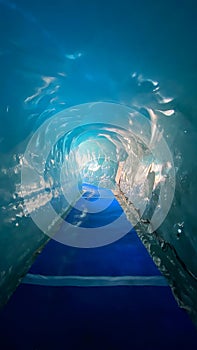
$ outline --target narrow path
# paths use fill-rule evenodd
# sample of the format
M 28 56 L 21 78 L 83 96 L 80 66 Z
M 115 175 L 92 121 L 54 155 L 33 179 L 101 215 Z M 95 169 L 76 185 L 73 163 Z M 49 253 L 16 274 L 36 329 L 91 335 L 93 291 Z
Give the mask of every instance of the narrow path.
M 76 248 L 63 245 L 53 240 L 48 243 L 29 271 L 23 281 L 0 314 L 0 348 L 4 350 L 65 350 L 111 350 L 131 350 L 160 350 L 168 348 L 193 350 L 197 348 L 197 333 L 187 314 L 178 307 L 169 288 L 144 247 L 134 230 L 131 228 L 130 232 L 119 240 L 111 244 L 98 248 L 88 249 Z M 122 209 L 114 198 L 111 205 L 99 213 L 82 216 L 81 225 L 88 228 L 103 225 L 122 213 Z M 80 213 L 78 208 L 71 211 L 67 219 L 73 224 Z M 89 203 L 97 202 L 96 195 L 89 194 Z M 103 209 L 105 200 L 103 197 Z

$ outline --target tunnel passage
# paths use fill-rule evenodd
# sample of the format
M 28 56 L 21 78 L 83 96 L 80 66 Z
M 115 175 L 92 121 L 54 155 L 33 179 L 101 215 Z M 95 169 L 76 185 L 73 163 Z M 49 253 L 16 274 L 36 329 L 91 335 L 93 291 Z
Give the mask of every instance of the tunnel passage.
M 146 117 L 134 109 L 119 104 L 100 102 L 76 106 L 58 113 L 44 123 L 33 135 L 26 149 L 22 170 L 22 192 L 26 209 L 37 226 L 50 237 L 54 237 L 54 223 L 61 221 L 61 215 L 83 194 L 83 183 L 88 183 L 103 188 L 108 188 L 116 192 L 121 191 L 134 207 L 138 215 L 133 215 L 133 223 L 134 227 L 142 216 L 150 223 L 148 229 L 150 233 L 157 228 L 165 218 L 171 206 L 174 190 L 174 170 L 172 157 L 168 147 L 161 134 L 157 129 L 153 119 Z M 39 192 L 39 202 L 37 196 Z
M 17 215 L 25 221 L 31 220 L 45 235 L 39 239 L 35 234 L 26 240 L 28 259 L 25 268 L 18 269 L 14 279 L 8 286 L 9 290 L 2 300 L 6 300 L 22 277 L 21 271 L 25 273 L 46 240 L 52 238 L 67 245 L 87 248 L 109 244 L 127 234 L 129 229 L 121 230 L 121 216 L 116 220 L 98 230 L 83 230 L 77 221 L 75 226 L 66 221 L 67 215 L 81 197 L 93 195 L 86 191 L 85 184 L 93 185 L 98 187 L 99 197 L 102 193 L 102 189 L 109 189 L 113 192 L 124 210 L 128 219 L 136 229 L 141 239 L 152 256 L 155 262 L 164 275 L 168 278 L 178 300 L 183 305 L 188 304 L 187 292 L 183 286 L 189 283 L 192 289 L 189 304 L 195 306 L 195 283 L 192 272 L 186 268 L 185 264 L 176 251 L 166 240 L 166 222 L 169 227 L 169 216 L 176 207 L 171 205 L 173 200 L 175 184 L 175 173 L 172 156 L 169 148 L 157 126 L 157 117 L 153 110 L 144 111 L 115 103 L 97 102 L 75 106 L 62 111 L 49 118 L 36 130 L 28 143 L 24 155 L 20 156 L 21 184 L 15 196 L 19 204 L 20 211 Z M 84 198 L 84 206 L 81 211 L 81 216 L 86 215 L 87 209 L 87 199 Z M 191 311 L 195 316 L 195 307 L 191 307 Z M 31 222 L 32 232 L 36 231 Z M 91 210 L 90 202 L 87 210 Z M 1 283 L 7 283 L 5 278 Z M 111 204 L 111 197 L 107 202 Z M 173 266 L 177 266 L 176 272 Z M 160 227 L 164 220 L 165 224 Z M 60 236 L 56 234 L 61 231 Z
M 186 266 L 174 247 L 166 241 L 166 229 L 169 225 L 169 217 L 176 208 L 173 204 L 175 185 L 175 171 L 172 154 L 158 126 L 157 117 L 153 110 L 147 109 L 143 114 L 141 110 L 120 104 L 103 102 L 96 102 L 71 107 L 56 114 L 42 124 L 33 135 L 27 146 L 23 159 L 21 181 L 22 185 L 21 190 L 24 201 L 25 210 L 40 230 L 50 237 L 64 244 L 76 247 L 89 248 L 98 247 L 112 243 L 128 233 L 129 228 L 122 230 L 121 227 L 126 227 L 123 216 L 96 230 L 80 227 L 80 221 L 74 225 L 69 223 L 66 219 L 67 214 L 75 205 L 80 198 L 84 201 L 84 206 L 79 208 L 82 216 L 91 211 L 91 207 L 83 196 L 86 191 L 84 184 L 97 186 L 101 196 L 103 188 L 113 191 L 124 211 L 128 220 L 130 221 L 160 270 L 167 278 L 177 300 L 180 305 L 186 306 L 195 322 L 195 276 Z M 188 303 L 187 292 L 183 286 L 189 283 L 191 288 L 190 299 Z M 111 197 L 107 202 L 111 204 Z

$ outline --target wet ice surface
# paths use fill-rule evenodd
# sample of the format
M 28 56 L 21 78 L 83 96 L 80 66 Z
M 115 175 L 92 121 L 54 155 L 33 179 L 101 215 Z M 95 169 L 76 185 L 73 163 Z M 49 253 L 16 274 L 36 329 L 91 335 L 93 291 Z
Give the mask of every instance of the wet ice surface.
M 196 74 L 194 69 L 196 60 L 196 41 L 195 4 L 185 3 L 178 8 L 176 2 L 161 4 L 151 7 L 144 1 L 143 6 L 139 5 L 113 3 L 113 12 L 110 5 L 102 2 L 89 4 L 74 4 L 65 9 L 65 4 L 52 2 L 46 11 L 45 2 L 41 5 L 34 2 L 14 2 L 0 1 L 3 39 L 0 50 L 1 77 L 0 160 L 1 201 L 0 206 L 1 230 L 1 282 L 13 289 L 19 277 L 28 268 L 30 261 L 24 268 L 24 261 L 29 261 L 31 254 L 47 239 L 32 222 L 23 201 L 33 209 L 43 207 L 53 200 L 56 209 L 60 214 L 68 208 L 68 202 L 60 200 L 62 193 L 59 170 L 68 150 L 63 139 L 53 147 L 46 163 L 45 180 L 26 193 L 25 200 L 21 196 L 20 179 L 23 156 L 30 136 L 47 119 L 65 108 L 92 101 L 111 101 L 134 107 L 140 113 L 153 122 L 153 127 L 150 131 L 150 140 L 155 141 L 157 136 L 155 125 L 166 139 L 173 157 L 176 175 L 176 187 L 174 200 L 167 217 L 157 231 L 158 242 L 163 244 L 163 254 L 168 258 L 167 249 L 173 252 L 173 261 L 170 265 L 166 262 L 167 271 L 174 281 L 174 289 L 184 307 L 194 310 L 191 300 L 195 300 L 197 267 L 196 262 L 196 219 L 195 208 L 196 178 Z M 91 135 L 85 134 L 89 142 L 78 151 L 77 167 L 72 158 L 68 166 L 78 169 L 83 178 L 99 182 L 102 176 L 102 183 L 113 189 L 115 175 L 117 171 L 117 162 L 123 162 L 128 158 L 125 168 L 125 174 L 120 179 L 121 190 L 127 199 L 133 201 L 132 188 L 138 196 L 137 209 L 148 206 L 144 220 L 148 222 L 157 203 L 157 192 L 150 196 L 156 187 L 170 171 L 170 167 L 160 167 L 144 153 L 144 149 L 134 138 L 130 139 L 119 131 L 104 128 L 92 136 L 97 139 L 97 147 L 90 147 Z M 83 141 L 84 130 L 75 130 L 67 139 L 69 144 L 73 140 Z M 45 147 L 45 133 L 37 141 L 41 150 Z M 148 235 L 148 244 L 152 247 L 154 256 L 154 243 Z M 38 153 L 30 155 L 35 163 Z M 70 185 L 76 178 L 70 176 Z M 143 159 L 143 163 L 138 163 L 136 159 Z M 131 204 L 127 210 L 133 211 Z

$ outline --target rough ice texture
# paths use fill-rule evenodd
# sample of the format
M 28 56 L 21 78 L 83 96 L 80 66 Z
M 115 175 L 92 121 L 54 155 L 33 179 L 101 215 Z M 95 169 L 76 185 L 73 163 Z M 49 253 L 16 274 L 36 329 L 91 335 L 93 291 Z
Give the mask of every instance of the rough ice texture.
M 178 254 L 175 247 L 169 242 L 162 238 L 163 234 L 160 228 L 152 233 L 148 232 L 149 221 L 144 220 L 140 218 L 139 213 L 133 205 L 124 195 L 121 191 L 116 191 L 116 197 L 123 209 L 128 219 L 132 222 L 137 221 L 137 225 L 135 226 L 135 230 L 161 272 L 167 279 L 178 305 L 186 310 L 195 324 L 197 325 L 197 311 L 196 296 L 197 282 L 196 277 L 188 268 Z M 167 216 L 166 220 L 168 220 Z

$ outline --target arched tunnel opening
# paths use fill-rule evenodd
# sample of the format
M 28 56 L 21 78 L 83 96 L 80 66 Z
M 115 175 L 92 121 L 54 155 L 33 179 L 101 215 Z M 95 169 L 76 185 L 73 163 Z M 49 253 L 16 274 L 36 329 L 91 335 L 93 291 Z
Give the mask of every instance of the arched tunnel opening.
M 172 203 L 175 185 L 175 174 L 172 156 L 166 142 L 163 138 L 161 132 L 157 129 L 153 116 L 146 117 L 136 110 L 116 103 L 102 103 L 98 102 L 76 106 L 62 111 L 45 122 L 34 134 L 27 146 L 22 165 L 21 185 L 22 195 L 26 209 L 41 230 L 51 237 L 50 231 L 54 223 L 59 221 L 58 215 L 53 208 L 53 202 L 55 206 L 59 205 L 60 215 L 82 196 L 84 183 L 111 190 L 116 194 L 121 193 L 132 205 L 128 206 L 133 227 L 137 224 L 140 219 L 147 223 L 147 230 L 151 233 L 159 227 L 165 218 Z M 39 202 L 33 197 L 39 193 Z

